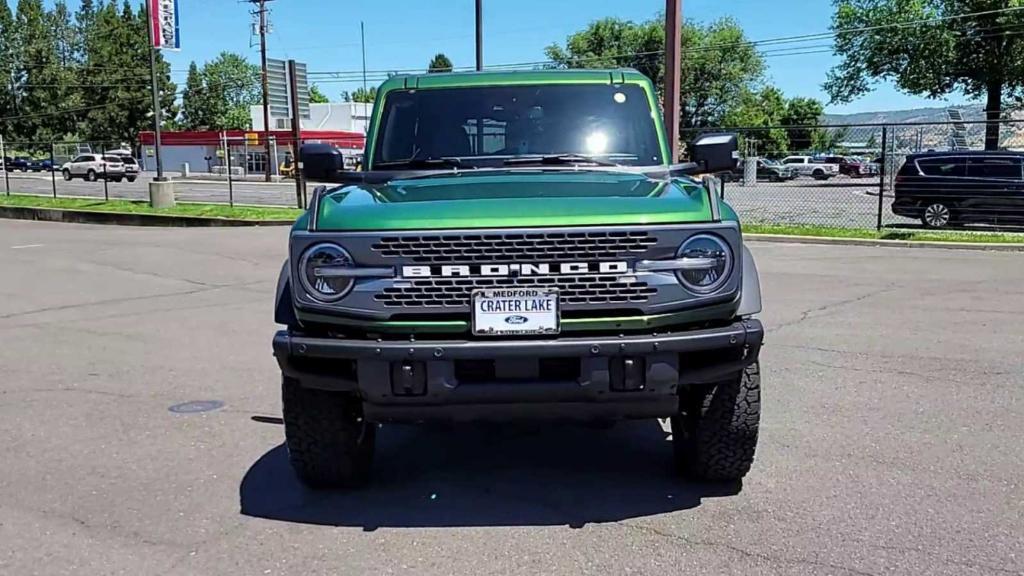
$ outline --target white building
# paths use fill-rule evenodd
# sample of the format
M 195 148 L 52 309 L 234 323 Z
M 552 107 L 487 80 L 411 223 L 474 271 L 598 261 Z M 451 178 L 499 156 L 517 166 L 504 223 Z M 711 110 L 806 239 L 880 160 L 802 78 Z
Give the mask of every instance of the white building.
M 366 133 L 373 107 L 372 103 L 341 102 L 343 103 L 310 103 L 310 119 L 301 119 L 301 129 L 306 130 L 340 131 Z M 264 130 L 262 105 L 250 106 L 251 125 L 253 131 L 260 131 Z M 271 113 L 270 120 L 270 130 L 287 130 L 291 128 L 290 117 L 276 117 Z

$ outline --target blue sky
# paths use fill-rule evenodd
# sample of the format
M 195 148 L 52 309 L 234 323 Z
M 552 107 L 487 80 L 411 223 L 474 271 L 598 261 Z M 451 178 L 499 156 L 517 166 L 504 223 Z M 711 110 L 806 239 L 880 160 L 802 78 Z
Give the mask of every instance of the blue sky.
M 273 32 L 269 38 L 269 56 L 308 62 L 309 71 L 360 70 L 359 21 L 366 22 L 367 70 L 396 70 L 425 67 L 433 53 L 445 52 L 457 66 L 471 66 L 474 62 L 473 0 L 274 0 L 270 3 Z M 608 15 L 641 21 L 652 17 L 664 6 L 664 0 L 484 0 L 485 65 L 544 60 L 543 48 L 586 26 L 591 21 Z M 223 50 L 239 51 L 258 63 L 258 48 L 249 46 L 250 5 L 236 0 L 178 0 L 181 14 L 182 52 L 168 54 L 178 83 L 184 82 L 184 71 L 192 59 L 201 63 Z M 751 40 L 825 32 L 828 28 L 833 8 L 829 0 L 684 0 L 685 17 L 705 22 L 724 16 L 735 17 Z M 827 101 L 820 87 L 827 71 L 837 60 L 829 53 L 767 57 L 770 81 L 792 96 L 811 96 Z M 849 105 L 829 107 L 829 112 L 857 112 L 943 105 L 947 103 L 904 95 L 885 85 Z M 362 82 L 321 83 L 321 88 L 334 99 L 341 90 L 353 90 Z M 822 46 L 820 39 L 808 45 Z

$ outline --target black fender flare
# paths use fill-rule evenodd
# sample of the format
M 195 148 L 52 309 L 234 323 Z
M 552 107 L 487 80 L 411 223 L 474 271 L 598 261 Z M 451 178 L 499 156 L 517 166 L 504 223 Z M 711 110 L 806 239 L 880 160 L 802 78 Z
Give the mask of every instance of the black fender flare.
M 744 245 L 742 249 L 742 283 L 740 303 L 736 313 L 737 316 L 750 316 L 759 313 L 762 309 L 761 292 L 758 272 L 756 266 L 754 259 L 748 248 Z
M 290 262 L 287 258 L 283 264 L 277 284 L 275 300 L 274 319 L 276 323 L 285 325 L 289 327 L 298 327 L 300 324 L 295 312 L 291 287 L 290 266 Z

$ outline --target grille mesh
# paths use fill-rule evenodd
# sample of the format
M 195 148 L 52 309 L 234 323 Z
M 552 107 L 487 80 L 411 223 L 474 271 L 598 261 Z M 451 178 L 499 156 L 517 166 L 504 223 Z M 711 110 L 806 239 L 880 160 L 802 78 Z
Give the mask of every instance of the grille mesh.
M 516 261 L 555 262 L 571 260 L 592 260 L 635 256 L 641 254 L 657 243 L 657 239 L 644 231 L 598 231 L 594 232 L 567 232 L 401 236 L 383 237 L 371 247 L 385 257 L 401 258 L 409 262 L 425 264 L 486 262 L 493 263 Z
M 470 305 L 471 292 L 476 289 L 512 287 L 551 287 L 559 289 L 561 305 L 644 303 L 657 292 L 656 288 L 650 287 L 647 283 L 614 275 L 594 275 L 580 275 L 504 278 L 437 278 L 412 280 L 409 287 L 390 287 L 375 295 L 374 299 L 387 307 L 465 307 Z

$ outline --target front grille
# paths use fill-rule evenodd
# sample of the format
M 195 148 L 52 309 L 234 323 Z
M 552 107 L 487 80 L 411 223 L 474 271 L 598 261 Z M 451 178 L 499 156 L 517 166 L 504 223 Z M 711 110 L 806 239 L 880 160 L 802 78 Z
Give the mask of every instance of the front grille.
M 592 260 L 638 256 L 657 243 L 657 239 L 646 231 L 611 231 L 475 234 L 406 236 L 383 237 L 372 245 L 372 249 L 385 257 L 402 258 L 409 262 L 424 264 L 472 263 L 477 262 L 496 263 L 525 260 L 541 262 L 554 262 L 570 260 Z
M 559 289 L 561 305 L 593 305 L 645 303 L 658 290 L 632 278 L 613 275 L 587 274 L 583 275 L 549 276 L 509 278 L 431 278 L 410 280 L 407 286 L 385 288 L 374 296 L 375 300 L 390 308 L 401 307 L 470 307 L 471 292 L 477 289 L 515 287 L 550 287 Z

